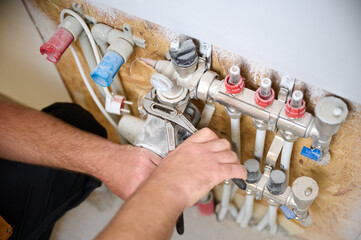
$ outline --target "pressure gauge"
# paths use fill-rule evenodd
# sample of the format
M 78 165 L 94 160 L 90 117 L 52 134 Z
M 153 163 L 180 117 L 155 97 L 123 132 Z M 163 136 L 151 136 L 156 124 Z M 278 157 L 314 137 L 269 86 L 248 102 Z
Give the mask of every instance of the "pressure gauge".
M 159 91 L 166 93 L 170 91 L 173 86 L 173 84 L 170 79 L 169 79 L 165 76 L 161 74 L 157 73 L 156 73 L 152 75 L 150 81 L 153 87 Z

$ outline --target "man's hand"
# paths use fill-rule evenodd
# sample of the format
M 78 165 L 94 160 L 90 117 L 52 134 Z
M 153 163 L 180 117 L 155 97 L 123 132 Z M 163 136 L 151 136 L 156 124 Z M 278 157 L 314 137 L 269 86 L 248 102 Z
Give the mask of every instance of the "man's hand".
M 96 239 L 169 239 L 175 224 L 176 220 L 182 211 L 187 207 L 192 205 L 216 185 L 225 179 L 238 178 L 246 179 L 246 169 L 239 164 L 236 154 L 230 150 L 230 145 L 228 141 L 217 137 L 215 133 L 208 129 L 203 129 L 198 132 L 189 138 L 166 157 L 162 161 L 149 177 L 130 197 L 125 203 L 112 221 Z
M 231 144 L 225 139 L 219 139 L 215 133 L 208 128 L 204 128 L 190 137 L 166 157 L 159 165 L 157 169 L 151 177 L 150 181 L 165 183 L 167 188 L 174 189 L 176 199 L 180 199 L 181 207 L 185 208 L 193 205 L 203 196 L 217 184 L 226 179 L 237 178 L 241 178 L 246 179 L 246 169 L 239 164 L 238 158 L 235 152 L 231 151 Z
M 146 149 L 132 146 L 130 145 L 119 146 L 118 151 L 110 151 L 103 156 L 108 158 L 107 165 L 103 167 L 102 171 L 99 173 L 99 177 L 109 188 L 113 192 L 123 199 L 127 199 L 136 189 L 140 184 L 146 180 L 160 162 L 161 158 L 157 155 Z

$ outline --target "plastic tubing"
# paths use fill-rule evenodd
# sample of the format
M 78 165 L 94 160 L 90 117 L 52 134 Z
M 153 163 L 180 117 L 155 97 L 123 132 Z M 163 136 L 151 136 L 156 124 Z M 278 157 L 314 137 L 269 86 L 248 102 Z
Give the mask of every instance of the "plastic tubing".
M 280 165 L 281 163 L 281 169 L 285 172 L 286 176 L 286 185 L 288 185 L 289 178 L 289 174 L 290 162 L 293 148 L 294 142 L 285 141 L 282 149 L 281 160 Z
M 277 212 L 278 206 L 269 205 L 268 211 L 267 212 L 262 219 L 258 224 L 256 228 L 258 231 L 262 231 L 267 225 L 270 227 L 270 235 L 272 235 L 272 236 L 276 234 L 278 225 L 277 224 L 276 220 L 277 218 Z
M 221 207 L 218 216 L 218 221 L 222 221 L 225 217 L 228 210 L 230 198 L 230 196 L 232 184 L 230 182 L 228 183 L 224 183 L 223 186 L 222 196 L 221 203 Z
M 253 213 L 254 195 L 250 194 L 246 194 L 245 202 L 244 203 L 237 217 L 237 218 L 236 222 L 239 223 L 241 228 L 243 228 L 247 227 L 251 218 Z
M 278 225 L 277 224 L 276 220 L 277 216 L 277 212 L 278 206 L 274 206 L 270 205 L 268 210 L 269 214 L 268 217 L 268 224 L 270 228 L 270 235 L 273 236 L 276 234 Z
M 113 127 L 118 131 L 117 126 L 117 125 L 114 121 L 106 111 L 91 86 L 87 78 L 78 56 L 73 46 L 71 45 L 70 44 L 70 49 L 73 55 L 80 73 L 85 84 L 89 92 L 97 106 L 104 116 Z M 82 18 L 77 14 L 73 11 L 68 9 L 63 9 L 60 16 L 61 23 L 64 19 L 66 13 L 74 17 L 82 26 L 89 39 L 95 58 L 98 64 L 100 61 L 100 57 L 98 52 L 97 51 L 95 42 L 88 27 Z M 109 92 L 108 88 L 103 88 L 106 94 L 107 95 L 111 96 L 110 92 Z
M 258 159 L 256 160 L 261 161 L 263 155 L 265 139 L 266 135 L 266 130 L 263 130 L 257 129 L 256 134 L 255 146 L 254 155 L 255 159 Z
M 241 135 L 240 126 L 240 118 L 231 118 L 231 135 L 232 143 L 234 150 L 235 151 L 237 155 L 239 160 L 240 160 L 241 154 L 241 140 L 240 133 Z

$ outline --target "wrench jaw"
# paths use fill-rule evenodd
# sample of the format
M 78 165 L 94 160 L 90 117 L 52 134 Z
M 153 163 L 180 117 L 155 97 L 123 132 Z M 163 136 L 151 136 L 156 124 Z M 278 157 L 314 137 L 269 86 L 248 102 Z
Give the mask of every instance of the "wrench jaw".
M 135 144 L 137 146 L 146 148 L 154 152 L 163 158 L 171 151 L 172 151 L 182 142 L 188 137 L 197 131 L 195 127 L 187 118 L 184 113 L 190 101 L 189 94 L 174 106 L 165 104 L 158 101 L 155 88 L 152 88 L 145 96 L 143 102 L 144 109 L 148 115 L 145 125 Z

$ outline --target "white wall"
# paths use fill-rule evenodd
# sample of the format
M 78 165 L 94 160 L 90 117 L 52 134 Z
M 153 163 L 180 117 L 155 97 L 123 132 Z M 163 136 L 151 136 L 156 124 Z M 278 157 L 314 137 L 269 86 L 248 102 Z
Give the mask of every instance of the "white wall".
M 1 31 L 0 38 L 0 94 L 4 95 L 22 104 L 38 109 L 42 108 L 57 101 L 62 101 L 71 102 L 69 95 L 54 65 L 43 58 L 39 51 L 42 41 L 37 31 L 20 0 L 0 0 L 0 27 Z
M 237 0 L 220 1 L 216 0 L 184 0 L 180 1 L 162 0 L 91 0 L 97 4 L 107 5 L 167 27 L 179 33 L 183 33 L 231 51 L 284 73 L 288 73 L 301 80 L 307 82 L 361 104 L 361 80 L 359 71 L 361 71 L 361 1 L 357 0 L 304 0 L 300 1 L 292 0 L 265 0 L 261 1 Z

